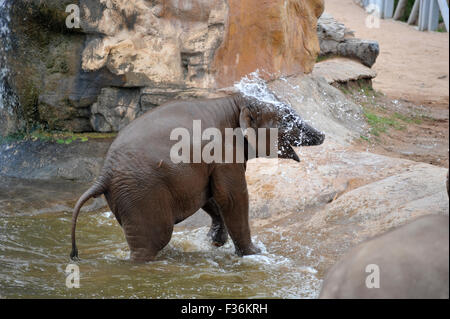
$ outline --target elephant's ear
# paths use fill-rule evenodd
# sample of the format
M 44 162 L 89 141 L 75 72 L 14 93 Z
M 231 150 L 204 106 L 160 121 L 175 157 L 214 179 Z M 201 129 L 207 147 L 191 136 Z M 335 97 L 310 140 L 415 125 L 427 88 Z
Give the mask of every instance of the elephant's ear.
M 244 108 L 241 110 L 240 117 L 240 125 L 242 132 L 244 136 L 247 134 L 247 130 L 248 128 L 252 128 L 253 120 L 251 114 L 251 113 L 248 108 Z

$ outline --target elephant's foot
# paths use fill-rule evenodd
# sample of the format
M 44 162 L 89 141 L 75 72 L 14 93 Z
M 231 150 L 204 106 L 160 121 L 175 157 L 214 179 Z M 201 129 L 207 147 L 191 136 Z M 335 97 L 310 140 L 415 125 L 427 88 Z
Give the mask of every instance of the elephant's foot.
M 227 242 L 228 238 L 228 233 L 225 226 L 222 224 L 212 224 L 210 229 L 207 235 L 212 241 L 212 244 L 217 247 L 221 247 L 222 246 Z
M 241 257 L 246 255 L 250 255 L 257 254 L 261 253 L 261 249 L 260 249 L 252 244 L 254 243 L 252 243 L 247 247 L 243 248 L 239 247 L 236 246 L 236 254 Z
M 134 263 L 144 263 L 154 261 L 157 255 L 153 252 L 155 251 L 150 251 L 147 249 L 132 249 L 130 255 L 130 261 Z

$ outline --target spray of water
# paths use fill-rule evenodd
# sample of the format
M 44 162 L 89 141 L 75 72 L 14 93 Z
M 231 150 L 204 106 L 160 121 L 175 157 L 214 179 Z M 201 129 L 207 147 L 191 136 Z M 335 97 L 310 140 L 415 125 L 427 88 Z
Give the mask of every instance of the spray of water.
M 269 89 L 265 81 L 261 78 L 259 69 L 242 78 L 239 82 L 235 83 L 234 87 L 245 96 L 256 99 L 261 102 L 271 104 L 281 108 L 283 108 L 287 105 L 278 100 L 275 96 Z
M 289 103 L 280 101 L 269 89 L 265 80 L 261 78 L 259 70 L 257 70 L 242 78 L 239 82 L 235 83 L 234 88 L 245 97 L 258 102 L 259 103 L 273 106 L 281 117 L 279 129 L 285 132 L 289 132 L 297 128 L 306 128 L 308 125 L 295 111 Z M 301 129 L 297 137 L 295 142 L 291 143 L 294 146 L 304 145 L 311 141 L 312 135 L 306 132 L 308 130 Z

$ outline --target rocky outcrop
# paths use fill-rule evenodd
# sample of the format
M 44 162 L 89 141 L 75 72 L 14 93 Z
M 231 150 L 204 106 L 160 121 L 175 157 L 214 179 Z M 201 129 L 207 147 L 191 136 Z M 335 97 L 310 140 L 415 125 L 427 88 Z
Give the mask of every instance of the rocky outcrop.
M 365 82 L 369 87 L 372 83 L 372 79 L 376 77 L 377 73 L 374 70 L 367 67 L 356 61 L 350 59 L 344 58 L 332 58 L 318 63 L 314 66 L 313 75 L 319 77 L 324 77 L 329 84 L 346 84 L 350 82 Z
M 375 63 L 379 53 L 379 46 L 377 41 L 365 40 L 354 38 L 354 32 L 348 29 L 341 23 L 335 20 L 331 15 L 325 13 L 319 18 L 317 30 L 320 44 L 320 56 L 324 57 L 329 56 L 341 56 L 356 59 L 366 66 L 371 67 Z
M 427 164 L 400 159 L 391 158 L 366 152 L 361 152 L 326 141 L 321 147 L 298 148 L 301 163 L 293 163 L 283 160 L 276 162 L 250 162 L 247 167 L 247 178 L 250 197 L 250 213 L 252 221 L 252 233 L 257 234 L 268 232 L 279 233 L 281 245 L 291 242 L 290 251 L 303 255 L 302 265 L 312 265 L 317 271 L 316 278 L 322 280 L 328 269 L 335 263 L 352 247 L 368 239 L 410 222 L 420 216 L 431 214 L 449 215 L 449 203 L 445 185 L 447 169 Z
M 239 80 L 242 76 L 257 69 L 266 70 L 264 77 L 272 79 L 279 76 L 311 72 L 319 50 L 316 31 L 317 19 L 323 11 L 323 0 L 255 1 L 215 0 L 211 1 L 193 0 L 162 1 L 134 0 L 66 0 L 62 1 L 46 0 L 19 0 L 9 7 L 8 38 L 14 38 L 14 47 L 7 54 L 9 73 L 5 80 L 18 97 L 14 107 L 19 110 L 5 123 L 1 123 L 1 132 L 13 131 L 21 127 L 41 125 L 53 129 L 74 131 L 115 130 L 123 126 L 127 120 L 112 120 L 112 117 L 121 117 L 125 108 L 128 113 L 124 118 L 129 119 L 139 116 L 139 112 L 131 116 L 131 110 L 140 109 L 135 105 L 124 105 L 127 99 L 123 99 L 132 89 L 143 93 L 139 100 L 147 105 L 163 102 L 173 97 L 209 96 L 210 90 L 228 86 Z M 66 8 L 68 4 L 76 4 L 80 9 L 80 28 L 66 28 Z M 144 93 L 157 90 L 157 95 Z M 203 96 L 200 90 L 206 90 Z

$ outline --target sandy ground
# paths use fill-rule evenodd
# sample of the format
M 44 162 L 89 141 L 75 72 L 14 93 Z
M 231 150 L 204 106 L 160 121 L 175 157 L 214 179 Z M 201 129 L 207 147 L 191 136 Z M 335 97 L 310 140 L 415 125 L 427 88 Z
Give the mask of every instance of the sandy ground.
M 448 107 L 449 97 L 449 33 L 427 32 L 420 32 L 414 27 L 402 22 L 391 20 L 380 20 L 380 28 L 370 28 L 366 26 L 367 13 L 352 0 L 325 0 L 325 11 L 354 31 L 357 38 L 369 39 L 378 41 L 380 46 L 380 54 L 373 68 L 378 74 L 373 83 L 375 89 L 380 91 L 393 99 L 404 99 L 418 104 L 422 103 Z
M 440 107 L 427 105 L 417 105 L 413 103 L 405 101 L 392 100 L 388 97 L 377 93 L 376 96 L 369 96 L 361 94 L 356 90 L 351 94 L 347 94 L 348 97 L 364 107 L 365 112 L 369 112 L 376 115 L 381 119 L 386 119 L 392 123 L 385 126 L 387 131 L 379 133 L 379 137 L 369 134 L 367 140 L 361 139 L 355 141 L 356 148 L 361 151 L 367 151 L 392 157 L 401 158 L 448 168 L 449 166 L 448 158 L 449 150 L 449 110 Z

